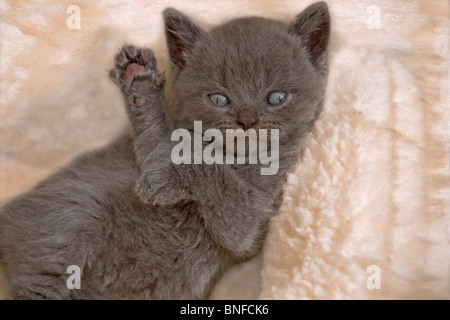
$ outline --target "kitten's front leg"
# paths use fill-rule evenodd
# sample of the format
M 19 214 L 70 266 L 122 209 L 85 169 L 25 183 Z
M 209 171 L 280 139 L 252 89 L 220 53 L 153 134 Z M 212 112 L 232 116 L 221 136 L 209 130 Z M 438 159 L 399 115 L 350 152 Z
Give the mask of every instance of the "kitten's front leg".
M 115 64 L 115 68 L 110 71 L 110 78 L 122 91 L 125 101 L 127 113 L 132 124 L 132 132 L 135 139 L 151 130 L 155 138 L 148 142 L 147 145 L 150 149 L 153 149 L 162 142 L 166 142 L 167 137 L 169 137 L 174 127 L 172 122 L 168 116 L 166 100 L 164 94 L 165 77 L 157 68 L 156 61 L 153 51 L 147 48 L 140 48 L 129 45 L 121 48 L 120 52 L 114 58 Z
M 150 201 L 163 204 L 168 201 L 163 201 L 157 197 L 161 195 L 174 202 L 187 197 L 184 191 L 169 184 L 166 178 L 170 176 L 170 171 L 172 143 L 170 139 L 174 126 L 168 115 L 167 105 L 164 94 L 165 77 L 157 68 L 156 60 L 152 50 L 147 48 L 140 48 L 128 45 L 123 47 L 115 57 L 115 68 L 111 70 L 110 77 L 122 91 L 125 101 L 127 112 L 130 119 L 137 165 L 141 171 L 141 177 L 137 182 L 135 190 L 143 201 Z

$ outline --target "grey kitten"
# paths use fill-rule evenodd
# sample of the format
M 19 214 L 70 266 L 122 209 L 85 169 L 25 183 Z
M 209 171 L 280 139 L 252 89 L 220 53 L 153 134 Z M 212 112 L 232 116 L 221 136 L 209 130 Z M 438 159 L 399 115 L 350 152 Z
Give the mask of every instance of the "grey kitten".
M 261 18 L 240 18 L 205 32 L 175 9 L 164 10 L 166 33 L 173 73 L 173 121 L 169 118 L 164 93 L 164 76 L 157 70 L 154 55 L 150 49 L 125 46 L 115 58 L 115 67 L 109 75 L 122 91 L 131 125 L 130 131 L 107 147 L 83 155 L 30 191 L 14 199 L 0 210 L 0 253 L 10 282 L 10 299 L 206 299 L 213 285 L 231 265 L 250 258 L 260 250 L 269 219 L 274 212 L 274 203 L 279 196 L 288 171 L 298 157 L 301 139 L 309 130 L 322 109 L 327 78 L 327 47 L 330 29 L 328 9 L 326 3 L 320 2 L 309 7 L 289 25 Z M 203 129 L 216 128 L 225 133 L 226 129 L 279 129 L 279 171 L 274 175 L 260 175 L 261 164 L 174 164 L 171 160 L 171 134 L 175 128 L 184 128 L 192 132 L 195 120 L 202 120 Z M 68 266 L 77 265 L 81 271 L 81 289 L 68 287 Z

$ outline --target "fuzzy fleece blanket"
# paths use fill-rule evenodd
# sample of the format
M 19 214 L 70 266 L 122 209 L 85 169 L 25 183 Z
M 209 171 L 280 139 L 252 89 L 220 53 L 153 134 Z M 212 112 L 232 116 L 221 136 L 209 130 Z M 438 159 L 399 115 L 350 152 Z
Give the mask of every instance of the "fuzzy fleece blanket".
M 330 74 L 325 109 L 307 140 L 305 154 L 288 178 L 279 212 L 273 217 L 263 252 L 253 259 L 230 270 L 214 289 L 212 299 L 359 299 L 450 298 L 449 125 L 449 5 L 447 0 L 329 0 L 332 23 L 330 54 Z M 122 0 L 95 1 L 59 0 L 1 0 L 0 119 L 0 204 L 28 189 L 82 152 L 105 144 L 125 129 L 127 121 L 120 92 L 107 77 L 114 54 L 125 42 L 154 48 L 161 70 L 169 70 L 161 13 L 164 8 L 172 6 L 182 11 L 206 29 L 234 17 L 253 15 L 289 21 L 314 0 L 226 0 L 222 1 Z M 0 297 L 6 297 L 6 278 L 0 276 Z

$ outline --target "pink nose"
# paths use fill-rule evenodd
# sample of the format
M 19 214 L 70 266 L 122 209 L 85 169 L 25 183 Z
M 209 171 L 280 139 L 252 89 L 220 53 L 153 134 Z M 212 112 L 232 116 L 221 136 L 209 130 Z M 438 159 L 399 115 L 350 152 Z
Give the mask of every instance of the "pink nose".
M 254 117 L 245 117 L 241 118 L 238 118 L 237 123 L 242 127 L 244 131 L 247 131 L 248 129 L 252 128 L 257 125 L 258 121 L 258 119 Z

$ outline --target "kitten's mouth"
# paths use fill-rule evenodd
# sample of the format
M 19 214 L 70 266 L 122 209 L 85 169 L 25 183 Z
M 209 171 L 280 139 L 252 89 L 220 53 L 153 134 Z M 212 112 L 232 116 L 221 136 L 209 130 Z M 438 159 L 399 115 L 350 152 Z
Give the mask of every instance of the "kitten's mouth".
M 266 127 L 260 124 L 253 128 L 251 128 L 245 131 L 239 126 L 229 125 L 223 124 L 216 128 L 203 127 L 203 126 L 199 120 L 193 127 L 187 129 L 193 138 L 197 139 L 197 143 L 200 142 L 203 148 L 213 145 L 214 146 L 220 145 L 221 149 L 226 153 L 227 145 L 230 152 L 233 148 L 235 150 L 234 154 L 236 155 L 239 147 L 248 151 L 250 149 L 259 149 L 261 145 L 270 148 L 272 144 L 272 140 L 273 136 L 272 131 L 277 131 L 275 137 L 278 142 L 279 133 L 278 135 L 279 129 Z
M 172 160 L 176 163 L 189 163 L 193 156 L 194 163 L 201 163 L 202 161 L 208 164 L 255 164 L 270 165 L 270 168 L 263 168 L 260 170 L 272 170 L 272 164 L 278 167 L 279 147 L 279 129 L 273 129 L 269 130 L 265 129 L 256 130 L 252 129 L 245 131 L 241 129 L 208 129 L 203 132 L 201 122 L 194 122 L 194 130 L 188 130 L 180 128 L 174 131 L 180 130 L 174 135 L 181 138 L 172 151 Z M 265 171 L 260 174 L 272 174 Z M 180 152 L 183 152 L 180 158 Z
M 248 130 L 240 134 L 227 138 L 227 134 L 226 129 L 221 131 L 223 137 L 222 141 L 218 141 L 214 138 L 209 141 L 205 141 L 203 131 L 202 138 L 202 145 L 204 149 L 207 145 L 213 148 L 219 145 L 219 149 L 221 149 L 224 156 L 233 154 L 234 158 L 242 157 L 239 150 L 245 150 L 245 158 L 247 159 L 251 153 L 257 153 L 261 148 L 265 148 L 267 150 L 271 150 L 272 146 L 272 138 L 269 130 L 267 130 L 268 134 L 267 135 L 265 131 L 261 142 L 260 136 L 258 130 Z M 228 128 L 235 131 L 235 128 Z

